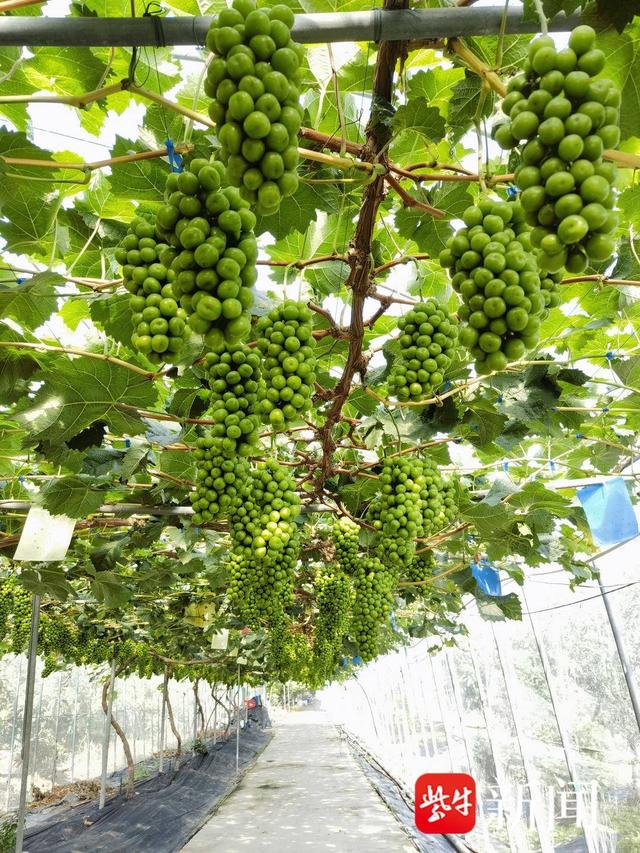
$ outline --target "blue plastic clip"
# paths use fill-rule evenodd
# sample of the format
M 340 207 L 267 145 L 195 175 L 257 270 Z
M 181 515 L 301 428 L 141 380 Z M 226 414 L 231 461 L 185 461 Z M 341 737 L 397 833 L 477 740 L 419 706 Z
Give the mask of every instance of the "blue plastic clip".
M 556 468 L 556 465 L 554 461 L 553 460 L 549 460 L 549 467 L 552 472 L 555 472 Z
M 167 139 L 165 142 L 168 157 L 172 172 L 179 173 L 183 171 L 183 157 L 175 151 L 175 145 L 171 139 Z
M 24 483 L 24 476 L 20 475 L 18 477 L 18 481 L 20 484 Z
M 446 380 L 444 384 L 443 391 L 443 392 L 447 392 L 452 386 L 450 381 L 448 380 Z
M 20 285 L 24 284 L 26 282 L 26 278 L 24 277 L 17 277 L 16 280 L 17 284 Z
M 609 407 L 606 406 L 602 408 L 602 412 L 604 413 L 608 413 L 609 411 Z
M 125 439 L 125 448 L 128 449 L 132 446 L 131 445 L 130 439 L 126 438 Z
M 513 185 L 510 185 L 507 189 L 507 194 L 509 198 L 514 198 L 518 195 L 519 191 L 517 187 Z
M 585 438 L 585 435 L 580 432 L 578 432 L 575 434 L 575 438 L 577 439 L 581 439 Z
M 503 472 L 508 473 L 509 469 L 509 463 L 510 462 L 506 461 L 502 463 Z
M 359 666 L 363 664 L 363 659 L 359 656 L 356 656 L 352 657 L 352 662 L 355 666 Z
M 614 360 L 615 356 L 613 352 L 612 351 L 608 351 L 605 355 L 605 358 L 610 362 L 612 362 Z
M 499 403 L 503 403 L 504 399 L 502 394 L 499 394 L 498 399 L 497 397 L 497 402 Z

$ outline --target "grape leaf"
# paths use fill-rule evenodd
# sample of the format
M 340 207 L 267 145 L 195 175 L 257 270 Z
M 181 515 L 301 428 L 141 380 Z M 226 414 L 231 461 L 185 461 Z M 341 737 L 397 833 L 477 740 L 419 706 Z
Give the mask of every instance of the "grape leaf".
M 77 519 L 84 518 L 97 510 L 103 502 L 105 494 L 104 490 L 92 488 L 90 477 L 71 476 L 50 480 L 42 489 L 39 496 L 39 504 L 53 515 L 65 515 Z
M 48 441 L 53 443 L 65 441 L 98 420 L 104 420 L 115 434 L 125 435 L 143 433 L 146 427 L 135 411 L 136 407 L 146 408 L 156 403 L 157 391 L 151 381 L 124 368 L 110 363 L 86 358 L 71 360 L 57 359 L 53 366 L 42 372 L 43 386 L 37 393 L 31 406 L 18 415 L 17 420 L 30 431 L 29 442 Z
M 10 317 L 26 328 L 35 329 L 47 320 L 56 309 L 57 303 L 55 295 L 54 286 L 64 284 L 64 278 L 56 273 L 42 272 L 20 284 L 4 282 L 0 283 L 0 318 Z

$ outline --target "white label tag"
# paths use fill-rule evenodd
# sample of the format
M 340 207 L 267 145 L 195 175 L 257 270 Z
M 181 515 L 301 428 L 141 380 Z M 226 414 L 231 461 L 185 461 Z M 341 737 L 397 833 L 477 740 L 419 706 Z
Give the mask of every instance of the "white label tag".
M 52 515 L 46 510 L 40 507 L 32 506 L 29 511 L 14 557 L 14 561 L 37 562 L 50 562 L 62 560 L 66 556 L 74 530 L 76 521 L 64 515 Z
M 223 650 L 227 648 L 228 643 L 229 629 L 221 629 L 220 631 L 213 634 L 211 640 L 211 648 L 215 649 L 219 649 Z

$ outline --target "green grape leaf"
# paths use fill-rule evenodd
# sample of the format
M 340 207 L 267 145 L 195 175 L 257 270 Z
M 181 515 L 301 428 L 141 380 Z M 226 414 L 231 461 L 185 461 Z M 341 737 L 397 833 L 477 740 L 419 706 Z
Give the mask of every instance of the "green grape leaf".
M 428 212 L 409 207 L 400 207 L 395 214 L 395 222 L 398 233 L 403 237 L 413 240 L 420 251 L 426 251 L 435 259 L 444 247 L 446 241 L 451 234 L 451 226 L 448 220 L 435 218 Z M 414 197 L 444 211 L 452 218 L 459 217 L 466 208 L 472 203 L 472 199 L 464 185 L 452 182 L 439 184 L 428 194 L 422 190 L 411 193 Z
M 105 490 L 92 488 L 90 477 L 71 476 L 51 480 L 41 489 L 39 497 L 39 504 L 53 515 L 64 515 L 78 519 L 83 518 L 95 512 L 104 501 Z
M 425 97 L 411 98 L 406 104 L 400 106 L 393 116 L 392 125 L 394 132 L 398 136 L 406 132 L 422 135 L 430 142 L 437 142 L 444 138 L 445 126 L 444 120 L 437 108 L 430 105 Z
M 52 443 L 66 441 L 99 419 L 105 421 L 114 433 L 122 435 L 134 435 L 145 431 L 145 425 L 136 412 L 137 407 L 147 408 L 156 403 L 157 391 L 149 379 L 117 365 L 88 358 L 65 360 L 58 357 L 53 365 L 42 372 L 43 386 L 36 394 L 31 406 L 18 415 L 18 422 L 30 430 L 30 442 L 47 441 Z
M 112 172 L 108 180 L 113 193 L 117 196 L 128 199 L 153 201 L 158 203 L 162 199 L 167 172 L 167 165 L 161 160 L 155 158 L 147 160 L 141 160 L 117 165 L 112 167 Z M 128 154 L 141 150 L 140 144 L 117 136 L 115 145 L 111 153 L 112 157 Z
M 33 330 L 46 321 L 56 309 L 57 303 L 54 286 L 64 284 L 64 278 L 56 273 L 44 272 L 33 276 L 20 284 L 0 282 L 0 318 L 10 317 L 24 327 Z

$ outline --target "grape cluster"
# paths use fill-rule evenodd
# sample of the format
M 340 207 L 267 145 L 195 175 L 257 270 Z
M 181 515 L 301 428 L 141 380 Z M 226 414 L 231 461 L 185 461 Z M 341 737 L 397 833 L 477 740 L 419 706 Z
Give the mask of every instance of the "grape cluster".
M 12 578 L 5 578 L 0 581 L 0 643 L 7 632 L 8 621 L 12 608 L 13 600 L 14 582 Z
M 296 521 L 300 503 L 292 477 L 274 459 L 259 463 L 249 478 L 245 479 L 235 500 L 230 518 L 234 557 L 231 566 L 230 600 L 250 616 L 272 620 L 292 602 L 294 574 L 299 552 L 299 538 Z
M 404 573 L 404 580 L 411 582 L 424 582 L 433 576 L 436 565 L 435 557 L 432 551 L 424 551 L 415 555 L 413 560 L 408 564 Z
M 41 618 L 39 633 L 39 645 L 46 654 L 59 654 L 67 660 L 74 660 L 78 638 L 77 633 L 72 625 L 62 618 L 54 614 L 44 613 Z
M 352 595 L 349 578 L 341 571 L 329 570 L 316 578 L 316 601 L 318 609 L 315 626 L 313 649 L 314 669 L 319 680 L 323 681 L 330 677 L 338 662 L 344 638 L 348 631 L 351 617 Z
M 335 548 L 335 560 L 344 572 L 350 575 L 354 574 L 358 566 L 359 537 L 360 527 L 349 518 L 345 516 L 341 516 L 334 524 L 332 528 L 332 537 Z
M 463 303 L 457 316 L 466 324 L 460 331 L 459 342 L 470 350 L 479 372 L 503 370 L 509 362 L 522 358 L 526 351 L 536 345 L 539 339 L 540 320 L 545 310 L 546 300 L 541 291 L 541 282 L 536 259 L 531 249 L 530 230 L 523 222 L 523 212 L 519 204 L 481 199 L 478 205 L 468 207 L 463 213 L 464 227 L 456 232 L 440 255 L 440 264 L 450 270 L 453 288 L 462 295 Z
M 458 510 L 458 488 L 455 479 L 445 479 L 438 470 L 437 465 L 430 458 L 426 457 L 422 459 L 425 485 L 422 495 L 423 536 L 429 536 L 439 532 L 450 524 L 456 517 Z
M 311 319 L 312 313 L 304 304 L 287 300 L 259 319 L 256 325 L 258 348 L 263 356 L 263 366 L 264 386 L 259 403 L 259 408 L 264 420 L 277 429 L 300 418 L 310 407 L 315 382 L 316 360 L 314 354 Z
M 233 0 L 232 8 L 223 9 L 212 21 L 205 43 L 215 55 L 208 66 L 204 92 L 213 99 L 209 107 L 209 115 L 216 124 L 222 159 L 226 162 L 226 178 L 228 183 L 241 188 L 242 196 L 254 205 L 258 215 L 276 214 L 283 197 L 293 195 L 298 187 L 297 167 L 298 161 L 297 138 L 303 112 L 299 102 L 298 79 L 304 49 L 292 41 L 290 31 L 294 21 L 293 11 L 283 4 L 257 10 L 254 0 Z
M 190 498 L 194 511 L 193 524 L 199 526 L 226 515 L 235 503 L 244 481 L 250 472 L 248 462 L 242 458 L 230 458 L 225 449 L 224 439 L 210 433 L 198 438 L 193 454 L 196 461 L 197 477 L 196 490 L 190 493 Z
M 129 302 L 134 330 L 131 340 L 132 347 L 157 362 L 169 360 L 179 353 L 188 334 L 187 313 L 178 303 L 173 285 L 176 274 L 165 265 L 168 245 L 157 240 L 155 225 L 139 217 L 135 217 L 130 224 L 128 231 L 115 252 L 115 258 L 122 266 L 123 284 L 130 294 Z
M 16 584 L 13 589 L 12 618 L 11 649 L 16 655 L 25 650 L 28 644 L 30 636 L 32 601 L 31 594 L 19 584 Z
M 401 401 L 417 401 L 431 398 L 444 381 L 446 372 L 451 366 L 456 356 L 458 333 L 457 319 L 444 306 L 440 305 L 433 299 L 415 306 L 403 317 L 398 322 L 401 334 L 398 340 L 401 351 L 400 357 L 394 362 L 389 379 L 390 393 Z
M 165 203 L 156 214 L 156 230 L 169 247 L 160 254 L 160 267 L 164 268 L 165 280 L 171 281 L 174 297 L 188 317 L 188 325 L 196 333 L 204 336 L 207 347 L 215 351 L 226 342 L 236 342 L 248 336 L 251 324 L 249 310 L 253 303 L 253 286 L 256 280 L 257 243 L 253 233 L 256 217 L 236 187 L 221 187 L 222 163 L 196 157 L 185 171 L 168 175 L 165 187 Z
M 416 537 L 423 535 L 422 500 L 425 482 L 422 460 L 405 457 L 385 460 L 379 478 L 381 491 L 369 507 L 369 515 L 373 526 L 380 534 L 378 542 L 378 553 L 381 559 L 386 565 L 398 567 L 409 562 L 414 554 Z
M 242 344 L 226 344 L 224 349 L 207 352 L 204 364 L 207 371 L 210 388 L 211 419 L 215 420 L 216 424 L 211 431 L 212 436 L 220 439 L 223 452 L 228 455 L 237 454 L 241 456 L 249 455 L 254 445 L 258 442 L 259 434 L 260 418 L 256 411 L 261 379 L 261 359 L 259 354 Z
M 597 77 L 606 65 L 605 53 L 594 46 L 595 30 L 582 24 L 572 31 L 567 49 L 557 51 L 551 37 L 544 36 L 531 42 L 525 71 L 510 81 L 502 107 L 509 120 L 495 128 L 495 140 L 506 150 L 520 145 L 520 164 L 514 176 L 528 221 L 533 227 L 532 244 L 540 249 L 540 267 L 555 273 L 563 267 L 573 273 L 581 273 L 591 261 L 609 260 L 615 250 L 614 232 L 618 226 L 613 185 L 617 176 L 614 165 L 603 161 L 603 150 L 617 147 L 620 139 L 619 123 L 620 91 L 611 80 Z
M 294 680 L 299 683 L 306 683 L 309 679 L 310 649 L 307 641 L 303 635 L 292 633 L 290 622 L 285 615 L 280 615 L 270 626 L 268 634 L 268 654 L 267 658 L 272 679 L 282 683 Z
M 360 656 L 364 662 L 372 660 L 378 652 L 380 628 L 387 621 L 393 601 L 392 589 L 394 581 L 393 577 L 385 568 L 381 561 L 374 557 L 366 557 L 361 560 L 354 579 L 354 597 L 351 630 L 354 639 L 358 646 Z

